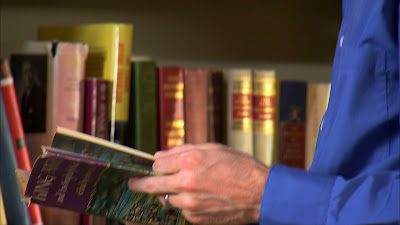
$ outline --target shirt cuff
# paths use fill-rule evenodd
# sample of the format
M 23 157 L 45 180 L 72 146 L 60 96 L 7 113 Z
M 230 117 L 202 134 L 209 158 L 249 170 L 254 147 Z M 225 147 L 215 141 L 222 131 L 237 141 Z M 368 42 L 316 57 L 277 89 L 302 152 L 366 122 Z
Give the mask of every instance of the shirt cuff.
M 321 175 L 303 170 L 291 168 L 278 164 L 272 167 L 269 174 L 264 191 L 260 213 L 260 224 L 325 224 L 331 193 L 335 180 L 334 176 Z

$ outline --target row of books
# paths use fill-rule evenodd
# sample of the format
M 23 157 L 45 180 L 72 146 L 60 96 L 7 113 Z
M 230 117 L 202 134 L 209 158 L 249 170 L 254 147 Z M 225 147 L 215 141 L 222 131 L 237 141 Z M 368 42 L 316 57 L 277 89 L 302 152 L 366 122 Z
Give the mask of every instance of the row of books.
M 94 135 L 115 141 L 115 134 L 120 134 L 128 119 L 129 88 L 121 87 L 121 82 L 129 86 L 130 68 L 130 59 L 132 47 L 133 29 L 132 24 L 112 23 L 102 23 L 100 24 L 88 24 L 75 26 L 53 27 L 40 28 L 38 39 L 24 43 L 10 55 L 10 63 L 14 76 L 16 93 L 21 112 L 21 117 L 26 135 L 26 139 L 30 161 L 34 162 L 41 153 L 40 145 L 50 145 L 57 126 L 62 126 L 73 130 L 89 132 Z M 45 224 L 104 224 L 106 219 L 83 216 L 77 213 L 59 210 L 47 207 L 41 207 L 43 218 Z M 84 96 L 85 87 L 98 97 L 97 101 L 99 104 L 93 105 L 94 97 L 89 101 L 85 101 Z M 90 111 L 99 120 L 97 128 L 92 122 L 95 120 L 83 114 Z M 38 40 L 52 40 L 40 43 Z M 111 94 L 103 94 L 107 90 Z M 103 109 L 109 106 L 109 110 Z M 107 104 L 103 104 L 106 100 Z
M 313 157 L 320 122 L 327 106 L 330 89 L 330 83 L 286 80 L 280 80 L 279 75 L 273 70 L 245 68 L 225 68 L 221 69 L 195 68 L 179 66 L 159 66 L 153 59 L 142 59 L 132 58 L 132 77 L 130 113 L 128 131 L 126 135 L 133 143 L 125 142 L 129 146 L 152 153 L 159 149 L 169 149 L 179 144 L 188 143 L 195 144 L 209 142 L 219 142 L 251 155 L 270 166 L 278 162 L 291 166 L 304 169 L 309 168 Z
M 272 70 L 257 70 L 250 68 L 228 68 L 214 69 L 159 65 L 151 58 L 131 57 L 133 27 L 125 24 L 91 24 L 78 26 L 48 27 L 39 29 L 39 41 L 27 41 L 21 48 L 10 56 L 11 69 L 14 76 L 15 86 L 31 162 L 42 154 L 41 144 L 50 146 L 57 127 L 61 126 L 135 148 L 152 154 L 159 149 L 169 149 L 180 144 L 189 143 L 219 142 L 250 154 L 269 165 L 279 162 L 296 167 L 307 168 L 312 157 L 318 126 L 326 107 L 329 93 L 329 83 L 311 83 L 304 81 L 279 80 L 279 74 Z M 42 207 L 43 216 L 46 224 L 94 224 L 93 217 L 89 218 L 73 212 L 57 210 L 51 207 Z M 105 223 L 104 218 L 97 218 L 96 224 Z

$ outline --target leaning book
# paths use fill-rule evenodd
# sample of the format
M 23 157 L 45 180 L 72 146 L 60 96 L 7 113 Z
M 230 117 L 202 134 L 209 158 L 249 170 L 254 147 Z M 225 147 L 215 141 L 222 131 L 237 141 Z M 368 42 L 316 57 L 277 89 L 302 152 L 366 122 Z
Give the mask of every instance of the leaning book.
M 132 192 L 128 187 L 128 181 L 130 177 L 159 175 L 152 171 L 152 165 L 154 161 L 153 155 L 105 140 L 85 134 L 60 127 L 58 127 L 53 139 L 51 147 L 42 146 L 43 154 L 36 160 L 27 183 L 25 195 L 33 203 L 77 211 L 83 213 L 104 216 L 111 219 L 136 222 L 142 224 L 166 225 L 185 224 L 185 220 L 179 210 L 164 207 L 159 201 L 157 195 Z

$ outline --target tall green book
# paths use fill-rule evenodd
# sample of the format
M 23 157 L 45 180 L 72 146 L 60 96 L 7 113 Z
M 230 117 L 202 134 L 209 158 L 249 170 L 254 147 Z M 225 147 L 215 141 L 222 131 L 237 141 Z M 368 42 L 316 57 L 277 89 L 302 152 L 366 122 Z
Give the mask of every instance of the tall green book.
M 131 80 L 130 97 L 129 116 L 127 129 L 125 137 L 125 145 L 153 154 L 157 151 L 159 145 L 158 128 L 158 106 L 157 83 L 157 71 L 156 62 L 150 58 L 140 57 L 131 57 Z

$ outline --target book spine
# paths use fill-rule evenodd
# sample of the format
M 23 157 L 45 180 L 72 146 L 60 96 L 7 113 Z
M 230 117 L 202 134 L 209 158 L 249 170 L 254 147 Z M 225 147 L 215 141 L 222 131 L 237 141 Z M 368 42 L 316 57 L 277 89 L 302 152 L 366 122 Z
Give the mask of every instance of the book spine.
M 250 69 L 230 69 L 224 71 L 224 76 L 226 80 L 227 90 L 227 136 L 227 142 L 229 146 L 233 148 L 253 156 L 253 115 L 252 92 L 252 73 Z
M 0 84 L 4 102 L 10 130 L 13 141 L 14 151 L 16 156 L 18 167 L 25 170 L 31 170 L 31 164 L 28 151 L 26 144 L 25 138 L 25 134 L 23 128 L 19 109 L 12 75 L 7 61 L 1 60 L 0 70 L 1 76 Z M 39 206 L 35 204 L 29 205 L 29 210 L 31 221 L 33 225 L 43 223 Z
M 292 167 L 304 169 L 305 163 L 305 125 L 307 84 L 305 81 L 280 81 L 280 101 L 279 124 L 279 159 L 282 164 Z
M 131 78 L 131 91 L 129 117 L 127 132 L 126 136 L 131 137 L 126 139 L 126 145 L 142 151 L 153 154 L 159 149 L 159 136 L 158 105 L 158 100 L 157 71 L 156 62 L 150 59 L 144 60 L 136 59 L 132 59 Z
M 31 223 L 29 214 L 25 203 L 21 199 L 20 190 L 17 178 L 14 174 L 17 167 L 17 163 L 12 141 L 11 133 L 9 129 L 5 106 L 4 104 L 2 92 L 0 90 L 0 150 L 0 163 L 1 167 L 0 172 L 0 181 L 3 193 L 8 193 L 3 195 L 4 206 L 5 214 L 6 215 L 8 224 L 29 224 Z
M 34 51 L 28 50 L 18 54 L 11 54 L 10 59 L 10 66 L 13 74 L 14 84 L 17 96 L 23 128 L 25 133 L 26 142 L 29 153 L 30 161 L 33 162 L 41 154 L 40 145 L 42 144 L 49 145 L 52 134 L 51 128 L 53 123 L 53 119 L 51 115 L 53 111 L 51 103 L 53 97 L 50 93 L 54 90 L 51 84 L 53 77 L 49 75 L 49 61 L 47 56 L 52 46 L 47 45 L 45 46 L 36 44 Z M 32 42 L 28 42 L 30 47 Z
M 185 125 L 185 142 L 194 144 L 205 143 L 207 142 L 208 134 L 208 113 L 207 106 L 208 108 L 207 100 L 208 94 L 207 90 L 208 84 L 208 70 L 204 69 L 195 69 L 186 68 L 184 71 L 184 111 L 185 117 L 184 116 Z
M 184 106 L 183 98 L 184 90 L 183 71 L 181 67 L 167 66 L 158 68 L 159 98 L 159 111 L 160 133 L 160 149 L 167 150 L 175 146 L 183 144 L 185 140 Z
M 109 100 L 110 82 L 107 80 L 99 78 L 85 78 L 85 104 L 84 115 L 85 113 L 84 133 L 98 137 L 109 141 Z
M 118 47 L 117 52 L 113 51 L 111 52 L 116 60 L 113 64 L 116 69 L 112 69 L 111 74 L 115 74 L 111 79 L 113 88 L 112 86 L 111 120 L 110 139 L 117 143 L 124 143 L 125 139 L 124 135 L 126 132 L 129 116 L 130 87 L 131 71 L 131 63 L 130 61 L 132 49 L 133 30 L 133 26 L 120 24 L 115 26 L 113 37 Z
M 208 142 L 225 143 L 223 132 L 224 132 L 224 116 L 222 106 L 223 106 L 224 92 L 225 92 L 223 84 L 223 73 L 220 71 L 212 70 L 208 75 L 208 87 L 207 91 L 208 95 L 207 103 L 208 105 L 207 109 L 208 113 L 208 135 L 207 140 Z
M 85 66 L 85 62 L 88 53 L 88 49 L 86 45 L 75 43 L 65 43 L 59 42 L 56 47 L 56 56 L 54 57 L 55 73 L 55 85 L 56 91 L 54 92 L 55 98 L 54 106 L 55 125 L 79 131 L 83 131 L 84 105 L 84 86 Z
M 13 144 L 15 152 L 17 159 L 18 167 L 22 169 L 29 170 L 31 169 L 31 163 L 29 159 L 29 155 L 25 141 L 25 136 L 19 111 L 13 80 L 10 70 L 9 70 L 7 61 L 1 60 L 1 69 L 0 84 L 4 102 L 6 110 L 6 114 L 9 122 L 11 134 L 13 139 Z
M 276 120 L 277 98 L 277 79 L 275 75 L 275 71 L 269 70 L 253 70 L 253 113 L 254 119 L 253 123 L 254 139 L 254 155 L 257 159 L 270 166 L 277 162 L 276 136 L 277 132 Z

